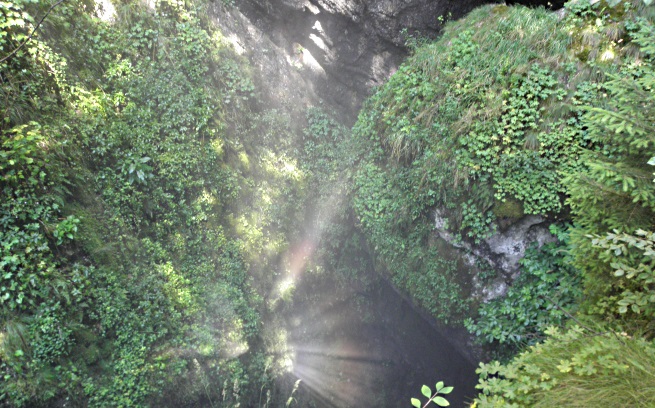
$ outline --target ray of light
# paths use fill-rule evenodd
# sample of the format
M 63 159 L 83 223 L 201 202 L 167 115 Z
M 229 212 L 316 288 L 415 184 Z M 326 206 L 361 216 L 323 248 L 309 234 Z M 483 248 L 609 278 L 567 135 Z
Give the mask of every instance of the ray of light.
M 280 363 L 291 373 L 302 381 L 301 386 L 309 390 L 320 406 L 346 407 L 360 405 L 362 394 L 368 392 L 375 392 L 375 376 L 371 374 L 385 369 L 386 360 L 373 352 L 367 338 L 361 339 L 352 336 L 352 323 L 357 320 L 357 311 L 352 309 L 351 299 L 337 299 L 332 296 L 319 296 L 307 303 L 306 307 L 298 307 L 290 311 L 284 330 L 285 340 L 276 343 L 286 345 L 286 350 L 278 348 Z M 275 302 L 299 284 L 320 243 L 325 231 L 330 224 L 342 203 L 342 197 L 337 187 L 335 193 L 328 199 L 320 202 L 314 210 L 314 214 L 303 238 L 289 248 L 283 259 L 283 273 L 270 297 Z M 319 290 L 331 290 L 330 286 Z
M 323 39 L 313 33 L 309 35 L 309 38 L 322 50 L 327 52 L 329 50 Z
M 324 73 L 325 72 L 321 65 L 319 63 L 309 51 L 305 48 L 303 48 L 302 51 L 302 60 L 303 64 L 307 66 L 311 69 L 315 71 Z

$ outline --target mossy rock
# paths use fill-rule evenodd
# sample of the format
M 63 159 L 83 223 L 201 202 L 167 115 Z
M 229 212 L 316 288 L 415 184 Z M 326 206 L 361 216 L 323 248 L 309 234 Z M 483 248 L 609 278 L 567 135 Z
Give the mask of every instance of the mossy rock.
M 525 215 L 523 205 L 520 201 L 510 198 L 508 198 L 502 201 L 497 199 L 492 209 L 492 211 L 499 221 L 507 220 L 511 222 L 519 219 Z

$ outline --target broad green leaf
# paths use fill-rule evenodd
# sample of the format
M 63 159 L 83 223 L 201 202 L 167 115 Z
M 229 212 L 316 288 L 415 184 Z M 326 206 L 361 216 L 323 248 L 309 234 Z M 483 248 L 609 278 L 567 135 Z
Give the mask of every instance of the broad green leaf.
M 431 396 L 431 391 L 429 387 L 425 385 L 423 385 L 421 389 L 422 394 L 427 398 L 430 398 Z
M 439 392 L 444 386 L 444 382 L 442 381 L 441 381 L 436 384 L 436 391 Z
M 411 402 L 412 406 L 416 407 L 417 408 L 421 408 L 421 405 L 420 400 L 419 400 L 415 398 L 411 398 Z
M 438 396 L 433 399 L 433 401 L 438 405 L 444 407 L 449 406 L 450 404 L 445 398 Z
M 454 388 L 455 387 L 449 386 L 451 387 L 446 387 L 442 388 L 439 392 L 442 394 L 448 394 L 452 392 Z

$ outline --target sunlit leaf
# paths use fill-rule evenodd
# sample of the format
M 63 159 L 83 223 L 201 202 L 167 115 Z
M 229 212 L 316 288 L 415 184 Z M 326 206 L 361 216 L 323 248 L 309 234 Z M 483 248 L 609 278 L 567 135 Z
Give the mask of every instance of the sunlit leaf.
M 429 398 L 431 397 L 431 391 L 429 387 L 425 385 L 423 385 L 421 389 L 422 394 L 426 397 Z
M 415 398 L 411 398 L 411 402 L 412 406 L 417 407 L 415 408 L 420 408 L 421 406 L 420 400 L 419 400 Z
M 438 391 L 442 394 L 448 394 L 452 392 L 454 388 L 455 387 L 449 386 L 451 387 L 445 387 Z
M 433 401 L 438 405 L 444 407 L 449 406 L 450 404 L 445 398 L 438 396 L 433 399 Z

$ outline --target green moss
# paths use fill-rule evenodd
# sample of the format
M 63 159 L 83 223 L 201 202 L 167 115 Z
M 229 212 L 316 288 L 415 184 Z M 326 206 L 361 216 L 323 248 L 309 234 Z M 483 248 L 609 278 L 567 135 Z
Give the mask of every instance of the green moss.
M 499 200 L 496 201 L 492 209 L 492 211 L 497 218 L 502 219 L 506 219 L 517 220 L 525 215 L 521 201 L 509 198 L 503 201 Z

